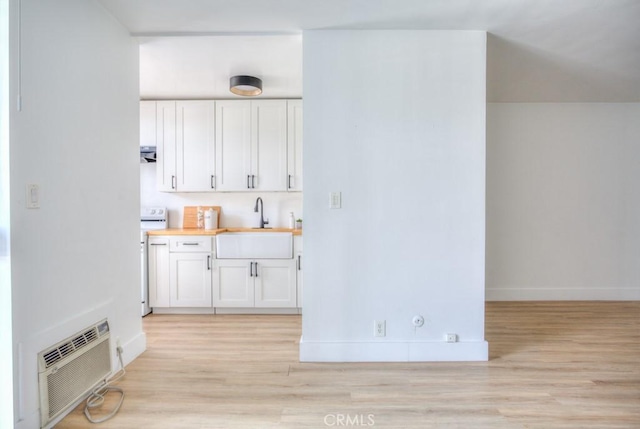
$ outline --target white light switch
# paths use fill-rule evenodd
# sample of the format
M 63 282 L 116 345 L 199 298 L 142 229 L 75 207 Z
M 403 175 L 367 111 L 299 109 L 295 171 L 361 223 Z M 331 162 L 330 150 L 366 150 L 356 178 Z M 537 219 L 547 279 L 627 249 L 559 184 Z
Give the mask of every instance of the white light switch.
M 40 207 L 39 200 L 39 185 L 35 184 L 28 184 L 27 186 L 26 205 L 28 209 L 34 209 Z
M 341 207 L 341 192 L 331 192 L 330 195 L 330 203 L 329 208 L 332 209 L 340 209 Z

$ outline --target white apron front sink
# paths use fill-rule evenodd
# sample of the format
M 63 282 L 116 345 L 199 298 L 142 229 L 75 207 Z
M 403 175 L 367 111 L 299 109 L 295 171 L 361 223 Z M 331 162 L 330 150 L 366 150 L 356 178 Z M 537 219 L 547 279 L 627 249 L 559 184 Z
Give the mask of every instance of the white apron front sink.
M 229 232 L 216 235 L 216 255 L 218 259 L 289 259 L 293 258 L 293 235 L 289 232 Z

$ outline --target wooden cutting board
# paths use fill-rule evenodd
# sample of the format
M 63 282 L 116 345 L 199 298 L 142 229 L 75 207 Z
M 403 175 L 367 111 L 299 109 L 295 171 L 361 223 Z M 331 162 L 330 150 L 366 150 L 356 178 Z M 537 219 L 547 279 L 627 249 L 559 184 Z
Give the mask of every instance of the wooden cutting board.
M 183 229 L 197 228 L 197 212 L 198 206 L 186 206 L 185 205 L 183 215 Z M 220 220 L 221 206 L 200 206 L 198 207 L 202 207 L 203 211 L 207 211 L 210 208 L 217 212 L 217 224 L 220 229 Z

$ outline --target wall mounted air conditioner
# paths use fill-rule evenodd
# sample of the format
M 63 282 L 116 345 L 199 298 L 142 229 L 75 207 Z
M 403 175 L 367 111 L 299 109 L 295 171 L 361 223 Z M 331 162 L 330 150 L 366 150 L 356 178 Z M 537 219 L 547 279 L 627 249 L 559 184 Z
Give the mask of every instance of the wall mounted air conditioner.
M 38 355 L 39 387 L 40 398 L 41 428 L 50 428 L 67 414 L 74 407 L 87 397 L 100 384 L 105 383 L 111 372 L 110 335 L 108 321 L 105 319 L 84 329 L 72 336 L 42 351 Z

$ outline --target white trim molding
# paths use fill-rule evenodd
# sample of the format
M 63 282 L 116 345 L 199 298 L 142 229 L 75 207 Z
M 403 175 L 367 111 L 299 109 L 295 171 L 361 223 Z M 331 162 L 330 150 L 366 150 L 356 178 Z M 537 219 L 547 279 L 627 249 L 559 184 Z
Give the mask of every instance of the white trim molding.
M 541 288 L 486 288 L 486 301 L 595 301 L 599 300 L 608 301 L 631 301 L 640 300 L 640 288 L 556 288 L 545 287 Z
M 300 362 L 425 362 L 448 361 L 488 361 L 488 341 L 470 341 L 450 343 L 444 342 L 382 342 L 332 341 L 328 342 L 318 341 L 306 341 L 301 336 L 300 345 Z

